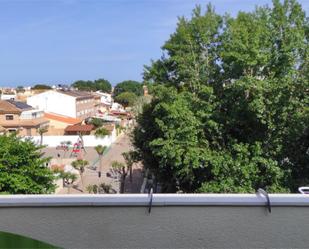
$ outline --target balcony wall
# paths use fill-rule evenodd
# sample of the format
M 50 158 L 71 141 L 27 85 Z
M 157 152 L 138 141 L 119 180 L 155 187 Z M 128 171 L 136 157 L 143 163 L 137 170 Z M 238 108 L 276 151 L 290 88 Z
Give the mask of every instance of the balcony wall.
M 70 196 L 0 196 L 0 230 L 26 236 L 65 248 L 206 248 L 307 248 L 309 244 L 309 196 L 303 195 L 270 195 L 271 213 L 267 210 L 265 197 L 256 195 L 154 195 L 150 214 L 149 209 L 150 196 L 143 194 L 138 195 L 92 195 Z

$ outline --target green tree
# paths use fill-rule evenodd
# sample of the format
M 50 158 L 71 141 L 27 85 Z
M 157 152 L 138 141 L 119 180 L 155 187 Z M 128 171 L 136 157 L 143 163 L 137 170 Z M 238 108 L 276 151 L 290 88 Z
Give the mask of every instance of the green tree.
M 115 102 L 117 102 L 123 105 L 124 107 L 133 106 L 137 99 L 138 98 L 137 95 L 131 92 L 125 92 L 121 93 L 115 97 Z
M 126 152 L 123 152 L 122 155 L 125 161 L 126 165 L 129 170 L 130 183 L 131 181 L 132 183 L 132 178 L 133 164 L 137 162 L 138 160 L 138 156 L 136 152 L 134 151 L 130 151 Z
M 22 86 L 17 86 L 16 88 L 16 92 L 19 93 L 24 93 L 25 91 L 24 87 Z
M 91 118 L 91 121 L 90 119 L 89 124 L 91 124 L 95 126 L 97 128 L 99 128 L 103 126 L 104 122 L 102 119 L 98 118 Z
M 95 133 L 95 137 L 100 138 L 104 138 L 106 136 L 110 135 L 110 132 L 105 128 L 104 127 L 96 129 Z
M 38 84 L 34 85 L 31 89 L 36 90 L 47 90 L 52 89 L 52 87 L 48 85 L 42 84 Z
M 108 81 L 104 79 L 97 79 L 99 80 L 95 80 L 94 83 L 97 91 L 103 91 L 101 92 L 111 93 L 112 87 L 109 81 Z
M 126 81 L 124 81 L 117 84 L 114 89 L 114 97 L 116 97 L 122 93 L 127 92 L 133 93 L 137 96 L 141 96 L 143 93 L 143 88 L 141 83 L 136 81 L 128 80 Z
M 68 188 L 68 192 L 66 193 L 70 194 L 71 192 L 71 188 L 73 187 L 74 183 L 77 179 L 77 178 L 76 174 L 70 173 L 71 172 L 66 172 L 62 170 L 58 170 L 54 171 L 58 176 L 59 177 L 63 180 L 63 187 L 67 187 Z
M 120 193 L 124 193 L 125 191 L 125 183 L 126 177 L 128 173 L 128 168 L 122 163 L 117 161 L 113 161 L 111 166 L 112 168 L 116 173 L 120 175 Z
M 103 166 L 102 160 L 103 158 L 104 152 L 105 152 L 107 148 L 106 146 L 98 145 L 95 147 L 95 149 L 99 156 L 100 168 L 99 170 L 100 174 L 101 174 Z
M 99 189 L 98 185 L 94 184 L 90 185 L 89 184 L 86 188 L 87 192 L 91 193 L 96 194 L 98 193 Z
M 41 149 L 43 147 L 35 145 L 33 141 L 29 140 L 24 140 L 12 134 L 10 135 L 4 135 L 0 136 L 0 192 L 6 192 L 12 194 L 46 194 L 53 193 L 55 189 L 55 186 L 53 182 L 54 178 L 53 174 L 47 166 L 46 166 L 50 159 L 42 156 Z
M 43 137 L 44 133 L 48 132 L 48 127 L 44 126 L 46 127 L 41 127 L 37 129 L 38 134 L 39 132 L 40 138 L 40 145 L 44 144 L 43 143 Z
M 100 91 L 110 93 L 112 89 L 110 82 L 104 79 L 97 79 L 99 80 L 91 81 L 87 81 L 81 80 L 75 81 L 72 85 L 72 87 L 79 89 L 77 90 L 86 91 Z
M 241 12 L 234 18 L 227 16 L 218 16 L 209 4 L 204 14 L 199 6 L 193 12 L 191 19 L 180 18 L 176 30 L 163 46 L 164 56 L 145 68 L 144 79 L 153 84 L 152 101 L 145 105 L 137 118 L 137 125 L 133 133 L 134 145 L 144 164 L 161 184 L 163 192 L 175 192 L 179 190 L 186 192 L 254 192 L 257 188 L 262 187 L 274 192 L 289 191 L 296 191 L 298 186 L 309 183 L 308 173 L 309 157 L 308 125 L 309 87 L 308 78 L 309 24 L 304 12 L 295 0 L 278 1 L 274 0 L 272 6 L 259 7 L 249 13 Z
M 84 182 L 83 175 L 85 171 L 86 166 L 90 163 L 86 160 L 79 159 L 77 160 L 72 162 L 71 164 L 75 169 L 79 171 L 80 177 L 81 178 L 82 190 L 84 187 Z

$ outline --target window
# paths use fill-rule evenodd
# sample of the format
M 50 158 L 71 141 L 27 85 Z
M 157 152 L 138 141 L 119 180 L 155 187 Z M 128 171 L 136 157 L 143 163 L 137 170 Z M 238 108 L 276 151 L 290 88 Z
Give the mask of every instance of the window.
M 12 115 L 5 115 L 7 121 L 8 120 L 13 120 L 14 118 L 14 116 Z

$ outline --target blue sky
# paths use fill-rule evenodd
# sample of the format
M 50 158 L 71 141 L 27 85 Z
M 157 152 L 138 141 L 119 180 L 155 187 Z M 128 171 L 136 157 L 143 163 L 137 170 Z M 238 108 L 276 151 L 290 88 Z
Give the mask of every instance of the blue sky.
M 76 80 L 93 80 L 99 78 L 104 78 L 114 84 L 126 79 L 142 80 L 143 65 L 149 64 L 151 59 L 158 59 L 162 53 L 160 48 L 175 29 L 178 16 L 184 15 L 190 17 L 191 11 L 197 3 L 205 6 L 210 1 L 192 0 L 0 0 L 0 86 L 11 86 L 22 85 L 27 86 L 38 83 L 56 84 L 71 83 Z M 246 11 L 254 9 L 256 4 L 262 5 L 271 3 L 271 0 L 213 0 L 212 2 L 217 12 L 222 13 L 228 12 L 234 15 L 240 10 Z M 309 13 L 309 0 L 301 0 L 304 9 Z

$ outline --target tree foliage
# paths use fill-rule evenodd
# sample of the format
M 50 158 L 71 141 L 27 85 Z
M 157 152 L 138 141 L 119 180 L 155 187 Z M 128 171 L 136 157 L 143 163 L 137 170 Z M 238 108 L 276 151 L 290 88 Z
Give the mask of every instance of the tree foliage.
M 28 140 L 23 141 L 14 135 L 2 135 L 0 138 L 0 192 L 6 192 L 12 194 L 46 194 L 53 193 L 55 189 L 53 182 L 54 178 L 53 174 L 46 165 L 49 161 L 49 158 L 45 158 L 40 151 L 41 147 L 37 146 L 32 141 Z
M 106 128 L 102 127 L 97 129 L 96 129 L 95 133 L 95 137 L 101 138 L 105 138 L 103 137 L 110 135 L 110 133 Z
M 141 96 L 143 93 L 143 88 L 141 83 L 136 81 L 128 80 L 126 81 L 124 81 L 117 84 L 114 89 L 114 98 L 122 93 L 127 92 L 133 93 L 138 96 Z
M 48 85 L 42 84 L 37 84 L 35 85 L 30 89 L 35 90 L 47 90 L 52 89 L 52 87 Z
M 99 79 L 94 81 L 87 80 L 89 81 L 79 80 L 77 81 L 72 84 L 72 87 L 79 89 L 77 90 L 88 91 L 100 91 L 110 93 L 112 89 L 111 85 L 109 81 L 104 79 Z
M 121 93 L 115 97 L 115 102 L 119 103 L 126 107 L 131 106 L 133 106 L 135 102 L 136 102 L 138 98 L 136 94 L 132 92 L 124 92 L 122 93 Z
M 258 188 L 264 188 L 271 192 L 294 191 L 301 185 L 309 183 L 309 94 L 308 67 L 309 35 L 309 23 L 300 5 L 295 0 L 273 0 L 273 6 L 258 7 L 251 13 L 239 12 L 235 18 L 217 15 L 210 4 L 204 14 L 199 6 L 193 12 L 191 19 L 180 18 L 175 32 L 163 46 L 164 56 L 145 68 L 144 79 L 153 84 L 152 102 L 145 105 L 137 120 L 138 125 L 134 131 L 134 145 L 144 164 L 156 177 L 164 192 L 175 192 L 180 190 L 186 192 L 253 192 Z

